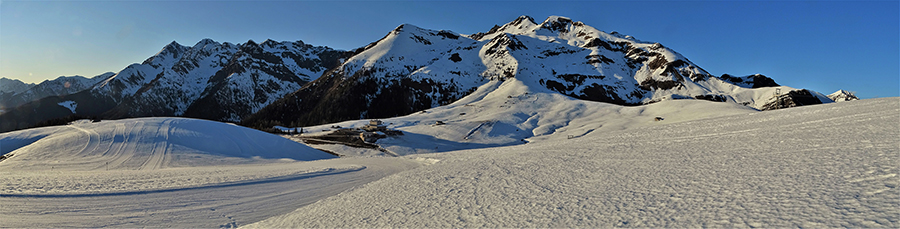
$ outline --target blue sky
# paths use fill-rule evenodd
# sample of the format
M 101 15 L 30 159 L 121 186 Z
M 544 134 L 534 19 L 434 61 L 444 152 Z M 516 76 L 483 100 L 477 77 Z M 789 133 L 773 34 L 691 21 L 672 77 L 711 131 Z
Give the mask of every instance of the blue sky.
M 443 29 L 465 34 L 487 31 L 494 25 L 506 23 L 521 15 L 529 15 L 539 22 L 551 15 L 565 16 L 607 32 L 616 31 L 642 40 L 659 42 L 679 52 L 712 74 L 746 75 L 759 73 L 772 77 L 780 84 L 798 88 L 807 88 L 828 94 L 839 89 L 854 91 L 863 98 L 900 96 L 900 1 L 575 1 L 569 2 L 525 1 L 200 1 L 1 1 L 0 5 L 0 76 L 36 82 L 64 75 L 94 76 L 108 71 L 117 72 L 130 64 L 142 62 L 173 40 L 189 46 L 206 37 L 221 42 L 241 43 L 251 40 L 301 40 L 307 43 L 348 50 L 363 46 L 382 37 L 398 25 L 407 23 L 430 29 Z

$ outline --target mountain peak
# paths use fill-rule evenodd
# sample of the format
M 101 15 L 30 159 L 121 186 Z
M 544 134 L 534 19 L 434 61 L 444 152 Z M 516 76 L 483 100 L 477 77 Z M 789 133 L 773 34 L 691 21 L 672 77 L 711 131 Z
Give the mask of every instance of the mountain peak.
M 521 15 L 523 16 L 520 16 L 509 24 L 514 25 L 520 25 L 524 22 L 529 22 L 532 24 L 536 24 L 536 23 L 532 17 L 525 15 Z
M 173 40 L 172 42 L 163 47 L 163 51 L 174 52 L 178 52 L 185 48 L 184 46 Z
M 265 46 L 272 47 L 280 43 L 280 42 L 275 41 L 271 39 L 266 39 L 265 41 L 260 44 L 263 46 Z
M 219 43 L 209 38 L 205 38 L 197 42 L 194 46 L 195 47 L 202 47 L 206 45 L 213 44 L 217 44 Z
M 419 27 L 412 24 L 404 23 L 395 28 L 392 32 L 396 33 L 394 34 L 398 34 L 401 32 L 411 32 L 419 30 L 421 30 L 423 29 Z
M 546 19 L 540 24 L 554 23 L 552 22 L 566 23 L 570 23 L 572 22 L 571 18 L 566 17 L 562 16 L 558 16 L 554 15 L 555 16 L 550 16 Z
M 846 101 L 859 100 L 859 99 L 855 94 L 854 92 L 847 91 L 843 90 L 839 90 L 826 96 L 836 102 L 842 102 Z
M 573 22 L 570 18 L 558 16 L 550 16 L 543 22 L 539 26 L 544 29 L 555 32 L 568 32 L 568 26 L 573 25 L 583 25 L 583 23 L 577 22 Z

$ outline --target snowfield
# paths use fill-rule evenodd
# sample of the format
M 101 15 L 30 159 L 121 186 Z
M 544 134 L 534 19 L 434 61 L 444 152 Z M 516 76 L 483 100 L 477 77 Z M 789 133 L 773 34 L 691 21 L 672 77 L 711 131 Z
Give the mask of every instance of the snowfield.
M 378 140 L 376 144 L 397 155 L 408 155 L 523 144 L 579 138 L 596 131 L 604 132 L 623 130 L 637 127 L 654 126 L 727 115 L 758 113 L 754 108 L 732 103 L 721 103 L 690 99 L 666 100 L 643 106 L 624 106 L 576 99 L 539 87 L 530 87 L 518 79 L 514 78 L 503 81 L 491 81 L 480 87 L 473 93 L 454 103 L 401 117 L 383 119 L 388 128 L 403 131 L 405 135 Z M 367 124 L 369 120 L 355 120 L 303 128 L 306 136 L 315 136 L 333 131 L 335 126 L 346 128 L 359 128 Z M 345 156 L 385 156 L 384 152 L 371 149 L 353 149 L 340 145 L 310 145 L 315 148 L 336 152 Z M 287 132 L 293 128 L 280 128 Z M 657 121 L 657 116 L 664 120 Z
M 376 151 L 332 145 L 329 150 L 352 157 L 337 158 L 281 137 L 223 123 L 182 118 L 155 118 L 76 123 L 65 126 L 37 128 L 0 134 L 0 153 L 12 157 L 0 162 L 0 221 L 7 227 L 233 227 L 264 228 L 337 227 L 898 227 L 900 220 L 900 98 L 871 99 L 760 112 L 739 105 L 695 100 L 666 100 L 645 106 L 627 107 L 576 100 L 526 88 L 513 81 L 487 85 L 458 102 L 416 114 L 384 120 L 389 128 L 404 131 L 404 135 L 375 142 L 400 157 L 381 157 Z M 329 129 L 330 125 L 304 128 L 310 136 Z M 347 127 L 361 126 L 364 120 L 332 124 Z
M 897 162 L 900 157 L 900 99 L 884 98 L 710 118 L 665 125 L 640 127 L 619 131 L 591 132 L 583 137 L 515 146 L 470 150 L 427 155 L 440 162 L 384 178 L 360 188 L 248 226 L 252 228 L 347 227 L 897 227 L 900 219 L 900 166 Z

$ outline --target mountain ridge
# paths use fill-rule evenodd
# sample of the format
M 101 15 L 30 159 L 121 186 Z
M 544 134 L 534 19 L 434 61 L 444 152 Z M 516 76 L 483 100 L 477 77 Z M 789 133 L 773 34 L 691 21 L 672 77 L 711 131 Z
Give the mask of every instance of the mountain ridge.
M 669 99 L 699 99 L 742 104 L 758 109 L 772 109 L 832 101 L 819 93 L 787 93 L 798 89 L 782 87 L 769 77 L 758 75 L 738 77 L 728 75 L 714 76 L 673 50 L 658 43 L 642 41 L 617 33 L 607 33 L 566 17 L 552 16 L 540 23 L 527 16 L 521 16 L 502 26 L 494 26 L 487 33 L 457 34 L 450 31 L 425 29 L 411 24 L 402 24 L 377 41 L 356 50 L 353 56 L 339 66 L 313 82 L 262 109 L 242 123 L 264 129 L 273 125 L 314 125 L 353 119 L 380 118 L 399 116 L 449 103 L 461 98 L 486 82 L 516 78 L 535 90 L 547 90 L 586 100 L 624 105 L 641 105 Z M 774 97 L 775 87 L 785 90 L 784 97 L 810 96 L 814 99 L 801 103 L 780 103 Z
M 207 38 L 199 41 L 193 46 L 185 46 L 173 41 L 162 48 L 159 52 L 140 63 L 132 64 L 85 90 L 64 96 L 48 97 L 11 109 L 0 116 L 4 122 L 0 130 L 5 131 L 33 126 L 38 122 L 73 115 L 111 119 L 156 116 L 181 116 L 229 122 L 235 122 L 287 93 L 297 90 L 304 84 L 317 78 L 323 72 L 339 62 L 348 52 L 321 46 L 314 46 L 298 41 L 279 42 L 268 40 L 260 44 L 251 40 L 243 44 L 221 43 Z M 74 109 L 58 109 L 63 106 L 58 104 L 75 104 Z
M 533 91 L 558 93 L 579 99 L 630 106 L 647 104 L 672 99 L 699 99 L 740 104 L 762 110 L 814 104 L 833 101 L 821 93 L 781 86 L 770 78 L 759 74 L 747 76 L 712 75 L 677 52 L 659 43 L 639 40 L 616 32 L 607 33 L 567 17 L 551 16 L 539 23 L 529 16 L 521 16 L 501 26 L 496 25 L 484 33 L 460 34 L 447 30 L 424 29 L 411 24 L 401 24 L 377 41 L 351 51 L 344 51 L 297 42 L 265 40 L 261 44 L 251 40 L 239 44 L 203 39 L 192 46 L 185 46 L 173 41 L 142 62 L 130 65 L 87 90 L 60 97 L 50 97 L 15 108 L 0 117 L 5 120 L 1 130 L 24 128 L 41 121 L 76 114 L 111 119 L 153 116 L 181 116 L 239 123 L 259 128 L 268 128 L 274 125 L 312 125 L 355 119 L 395 117 L 451 103 L 464 97 L 486 83 L 516 78 Z

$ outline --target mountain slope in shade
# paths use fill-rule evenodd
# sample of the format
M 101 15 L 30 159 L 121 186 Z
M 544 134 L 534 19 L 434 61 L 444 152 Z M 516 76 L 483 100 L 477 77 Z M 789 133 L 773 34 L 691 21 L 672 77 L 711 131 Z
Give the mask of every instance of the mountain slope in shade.
M 88 89 L 100 82 L 106 80 L 116 73 L 108 72 L 90 78 L 79 76 L 61 76 L 52 80 L 46 80 L 38 84 L 21 91 L 11 94 L 0 95 L 0 108 L 13 108 L 23 104 L 37 100 L 45 97 L 66 95 L 76 93 L 80 91 Z
M 312 83 L 261 110 L 246 120 L 244 124 L 260 127 L 275 125 L 312 125 L 352 119 L 392 117 L 446 104 L 461 98 L 487 82 L 516 78 L 535 90 L 552 91 L 580 99 L 624 105 L 640 105 L 671 99 L 699 99 L 742 104 L 758 109 L 765 109 L 770 100 L 774 100 L 774 92 L 771 88 L 779 85 L 770 78 L 760 75 L 737 77 L 726 75 L 719 77 L 713 76 L 678 53 L 658 43 L 641 41 L 629 36 L 616 33 L 607 33 L 564 17 L 552 16 L 539 24 L 526 15 L 502 26 L 496 26 L 486 33 L 466 35 L 443 30 L 429 30 L 406 24 L 399 26 L 381 39 L 357 50 L 355 55 L 339 66 Z M 832 102 L 826 98 L 817 103 Z M 785 94 L 796 89 L 786 88 Z

